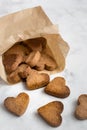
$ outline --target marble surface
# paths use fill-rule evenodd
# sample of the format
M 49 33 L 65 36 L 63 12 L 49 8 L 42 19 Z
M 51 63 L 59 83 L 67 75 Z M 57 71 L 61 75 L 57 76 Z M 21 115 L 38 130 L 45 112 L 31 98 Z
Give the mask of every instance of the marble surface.
M 74 116 L 74 113 L 77 99 L 80 94 L 87 93 L 87 41 L 87 0 L 0 0 L 0 16 L 1 16 L 23 9 L 33 7 L 39 5 L 41 5 L 47 14 L 54 24 L 58 24 L 60 32 L 62 36 L 68 43 L 70 47 L 70 50 L 66 60 L 66 66 L 63 72 L 52 75 L 51 78 L 52 79 L 57 76 L 64 76 L 67 82 L 67 85 L 70 87 L 71 93 L 69 97 L 64 99 L 61 99 L 46 95 L 43 91 L 43 88 L 38 90 L 32 91 L 27 91 L 23 84 L 24 83 L 20 83 L 12 86 L 7 85 L 4 81 L 0 79 L 0 129 L 3 130 L 32 130 L 36 129 L 41 130 L 58 130 L 68 130 L 66 129 L 73 130 L 87 130 L 87 120 L 81 121 L 77 120 Z M 58 100 L 62 102 L 64 105 L 64 110 L 62 114 L 63 120 L 61 126 L 56 128 L 53 128 L 48 125 L 40 118 L 39 117 L 37 113 L 37 108 L 49 102 L 54 100 Z M 30 102 L 28 108 L 26 112 L 23 116 L 19 117 L 17 117 L 6 111 L 3 105 L 3 102 L 6 97 L 11 96 L 16 96 L 16 95 L 21 92 L 25 92 L 29 94 L 30 96 Z

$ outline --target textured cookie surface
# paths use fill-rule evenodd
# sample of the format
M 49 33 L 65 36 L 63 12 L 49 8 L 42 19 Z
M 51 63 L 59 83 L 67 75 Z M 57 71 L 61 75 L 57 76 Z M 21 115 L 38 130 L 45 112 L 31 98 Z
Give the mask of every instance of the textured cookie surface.
M 21 116 L 23 113 L 24 115 L 25 110 L 26 111 L 29 101 L 29 96 L 25 93 L 20 93 L 16 98 L 12 97 L 7 97 L 4 101 L 4 105 L 8 111 L 11 111 L 9 112 L 16 114 L 14 115 Z
M 11 73 L 12 74 L 7 75 L 7 79 L 10 84 L 14 84 L 20 82 L 21 80 L 21 78 L 18 74 L 18 70 L 15 71 Z
M 27 78 L 26 81 L 26 87 L 30 90 L 38 89 L 39 88 L 43 87 L 48 84 L 50 79 L 48 74 L 43 73 L 39 73 L 35 70 L 33 70 Z
M 17 54 L 9 54 L 5 56 L 4 55 L 3 62 L 3 63 L 5 67 L 5 69 L 8 74 L 16 70 L 19 64 L 23 61 L 23 57 L 21 55 Z
M 36 66 L 41 56 L 40 52 L 38 51 L 32 51 L 29 55 L 28 57 L 27 55 L 26 61 L 25 61 L 28 65 L 32 67 Z
M 37 110 L 40 116 L 50 125 L 54 127 L 55 127 L 59 126 L 62 122 L 62 119 L 61 114 L 63 110 L 63 104 L 61 102 L 57 101 L 52 101 L 54 102 L 51 102 L 41 107 Z
M 79 120 L 83 120 L 87 119 L 87 94 L 83 94 L 79 96 L 77 104 L 78 104 L 76 108 L 75 113 L 76 118 L 81 119 Z
M 29 74 L 31 70 L 31 68 L 26 64 L 22 64 L 20 65 L 19 65 L 15 71 L 8 75 L 7 74 L 7 79 L 9 82 L 9 83 L 13 84 L 17 83 L 21 81 L 21 79 L 25 79 Z
M 29 75 L 31 71 L 31 68 L 26 64 L 24 63 L 20 65 L 17 69 L 18 74 L 22 79 L 27 78 L 28 74 Z
M 69 96 L 70 92 L 69 86 L 68 88 L 65 84 L 65 79 L 62 77 L 57 77 L 55 78 L 45 87 L 45 91 L 47 94 L 61 98 L 64 98 Z
M 36 66 L 37 71 L 38 70 L 45 69 L 51 71 L 57 68 L 57 65 L 55 61 L 52 57 L 47 54 L 42 53 L 41 56 L 41 57 L 37 65 Z

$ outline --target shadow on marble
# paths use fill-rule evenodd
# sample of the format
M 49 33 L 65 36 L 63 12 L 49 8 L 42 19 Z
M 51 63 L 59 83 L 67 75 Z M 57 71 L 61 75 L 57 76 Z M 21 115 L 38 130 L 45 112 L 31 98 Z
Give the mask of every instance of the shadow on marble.
M 73 108 L 72 113 L 71 115 L 73 120 L 76 120 L 75 113 L 76 108 L 77 104 L 77 101 L 75 99 L 72 103 Z
M 0 85 L 6 85 L 6 82 L 2 79 L 0 77 Z

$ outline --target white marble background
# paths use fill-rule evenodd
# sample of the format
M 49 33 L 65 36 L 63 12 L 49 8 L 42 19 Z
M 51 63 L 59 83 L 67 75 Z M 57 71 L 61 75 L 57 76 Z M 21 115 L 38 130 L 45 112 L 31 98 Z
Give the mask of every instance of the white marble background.
M 0 129 L 3 130 L 32 130 L 36 129 L 41 130 L 54 130 L 52 129 L 58 130 L 56 129 L 63 130 L 87 130 L 87 120 L 83 121 L 79 121 L 74 117 L 74 113 L 77 99 L 80 94 L 87 93 L 87 0 L 0 0 L 0 16 L 1 16 L 23 9 L 33 7 L 39 5 L 41 5 L 46 13 L 52 21 L 54 24 L 58 24 L 60 32 L 63 38 L 68 42 L 70 47 L 70 51 L 67 57 L 65 70 L 61 73 L 57 74 L 51 76 L 51 79 L 59 75 L 60 76 L 64 76 L 67 82 L 67 85 L 70 87 L 71 93 L 69 97 L 65 99 L 61 99 L 52 97 L 45 94 L 44 95 L 43 89 L 32 91 L 28 91 L 22 86 L 25 86 L 21 83 L 8 87 L 10 86 L 6 85 L 0 78 Z M 37 108 L 53 100 L 58 100 L 63 102 L 64 106 L 64 110 L 62 114 L 63 120 L 62 124 L 61 126 L 57 128 L 53 128 L 49 126 L 42 120 L 38 117 L 37 112 Z M 19 117 L 16 117 L 5 110 L 3 104 L 3 100 L 8 96 L 15 96 L 20 92 L 21 92 L 23 91 L 27 92 L 30 96 L 30 103 L 28 108 L 26 112 L 23 116 Z

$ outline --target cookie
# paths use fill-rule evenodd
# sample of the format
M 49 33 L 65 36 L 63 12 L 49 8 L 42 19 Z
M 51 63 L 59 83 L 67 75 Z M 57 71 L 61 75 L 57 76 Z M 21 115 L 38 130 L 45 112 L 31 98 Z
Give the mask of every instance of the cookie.
M 45 69 L 45 65 L 41 62 L 41 59 L 34 68 L 38 71 L 43 71 Z
M 26 64 L 22 64 L 19 66 L 18 67 L 15 71 L 10 74 L 7 75 L 7 79 L 9 83 L 13 84 L 17 83 L 21 81 L 21 79 L 25 79 L 30 73 L 31 72 L 31 68 Z
M 41 68 L 42 65 L 43 67 L 42 68 L 47 70 L 52 71 L 57 68 L 57 65 L 55 61 L 52 57 L 47 54 L 43 54 L 42 52 L 41 57 L 41 58 L 36 66 L 36 69 L 40 70 L 37 68 Z
M 79 96 L 76 109 L 75 112 L 75 117 L 80 120 L 84 120 L 87 119 L 87 94 L 83 94 Z
M 41 55 L 39 51 L 32 51 L 29 55 L 29 57 L 28 55 L 25 61 L 25 63 L 26 63 L 31 67 L 32 67 L 36 66 L 38 62 L 40 59 Z
M 42 87 L 43 87 L 48 84 L 50 79 L 48 74 L 42 73 L 38 73 L 38 71 L 34 70 L 33 69 L 32 73 L 30 73 L 26 80 L 26 85 L 27 89 L 31 90 L 38 89 Z
M 41 56 L 39 60 L 34 68 L 39 71 L 43 71 L 45 69 L 45 65 L 44 60 L 45 60 L 42 55 L 41 53 Z
M 39 108 L 37 109 L 39 110 L 37 110 L 39 114 L 47 123 L 53 127 L 56 127 L 61 125 L 62 121 L 61 113 L 62 113 L 64 107 L 62 103 L 59 101 L 54 101 L 52 102 L 51 102 Z
M 65 84 L 65 79 L 62 77 L 57 77 L 55 78 L 46 86 L 44 90 L 47 94 L 60 98 L 65 98 L 69 96 L 70 92 L 69 86 L 68 88 Z
M 25 113 L 26 110 L 29 102 L 29 96 L 25 93 L 20 93 L 16 98 L 12 97 L 7 97 L 4 101 L 4 105 L 8 111 L 18 116 L 20 116 Z
M 24 63 L 20 65 L 17 70 L 19 76 L 23 79 L 27 78 L 27 76 L 31 73 L 32 69 L 30 68 L 31 67 Z
M 43 60 L 44 58 L 45 69 L 51 71 L 55 70 L 57 67 L 57 65 L 54 59 L 50 56 L 46 54 L 42 54 Z
M 21 81 L 21 77 L 18 75 L 18 71 L 17 70 L 11 73 L 12 74 L 7 75 L 7 81 L 11 84 L 15 84 Z
M 3 58 L 3 63 L 7 74 L 9 74 L 17 69 L 18 66 L 21 62 L 22 64 L 23 58 L 21 55 L 17 54 L 7 54 L 9 55 L 5 55 Z

